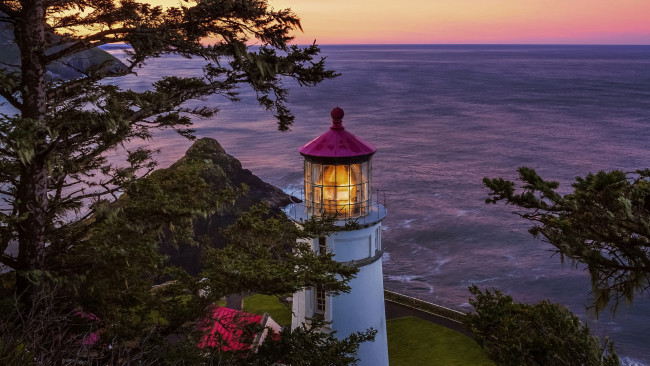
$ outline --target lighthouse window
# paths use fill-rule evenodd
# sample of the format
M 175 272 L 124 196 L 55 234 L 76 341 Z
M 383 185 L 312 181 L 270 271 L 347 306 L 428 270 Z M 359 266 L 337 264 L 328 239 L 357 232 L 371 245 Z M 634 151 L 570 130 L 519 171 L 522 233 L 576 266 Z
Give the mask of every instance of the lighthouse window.
M 327 252 L 327 248 L 326 237 L 319 237 L 318 240 L 318 254 L 326 254 Z
M 321 286 L 317 286 L 315 292 L 316 301 L 315 302 L 315 308 L 314 310 L 315 314 L 325 314 L 326 300 L 326 296 L 325 292 Z
M 370 180 L 371 166 L 370 161 L 358 163 L 336 165 L 332 164 L 322 164 L 311 161 L 305 159 L 305 192 L 306 206 L 308 214 L 333 215 L 342 218 L 358 217 L 366 214 L 370 206 Z
M 376 230 L 375 235 L 376 249 L 377 251 L 381 251 L 381 229 L 379 226 Z

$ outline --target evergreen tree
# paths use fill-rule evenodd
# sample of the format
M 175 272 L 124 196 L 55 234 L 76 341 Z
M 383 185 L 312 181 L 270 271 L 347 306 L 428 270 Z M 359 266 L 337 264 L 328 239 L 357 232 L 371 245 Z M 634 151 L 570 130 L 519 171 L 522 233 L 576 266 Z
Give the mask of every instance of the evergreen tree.
M 0 262 L 11 271 L 3 274 L 0 328 L 0 344 L 1 363 L 38 364 L 42 359 L 55 365 L 83 361 L 93 364 L 219 364 L 221 350 L 199 350 L 196 346 L 202 331 L 198 325 L 211 303 L 230 292 L 257 291 L 283 297 L 305 286 L 322 285 L 333 293 L 347 290 L 346 284 L 356 270 L 336 263 L 330 255 L 317 255 L 295 240 L 313 235 L 283 218 L 270 217 L 262 207 L 244 215 L 228 235 L 232 246 L 224 250 L 208 249 L 206 269 L 198 278 L 168 264 L 156 247 L 160 239 L 208 245 L 192 235 L 193 218 L 218 211 L 245 192 L 245 187 L 214 188 L 205 177 L 219 173 L 210 162 L 190 159 L 171 169 L 154 172 L 153 152 L 143 147 L 127 153 L 123 163 L 109 163 L 105 155 L 131 140 L 150 139 L 154 130 L 171 129 L 192 139 L 192 117 L 211 117 L 217 108 L 189 107 L 187 102 L 215 93 L 235 102 L 238 84 L 252 86 L 262 107 L 275 111 L 279 130 L 287 130 L 294 120 L 286 105 L 287 91 L 282 82 L 288 77 L 307 87 L 336 75 L 326 68 L 316 45 L 301 48 L 288 45 L 291 30 L 300 28 L 299 18 L 289 10 L 273 10 L 265 0 L 195 0 L 165 9 L 133 0 L 18 0 L 0 2 L 0 27 L 14 36 L 2 48 L 15 48 L 20 56 L 0 65 L 0 94 L 15 111 L 0 115 Z M 162 76 L 145 92 L 126 90 L 104 80 L 129 74 L 149 59 L 172 53 L 205 60 L 203 77 Z M 131 46 L 123 68 L 105 62 L 80 68 L 74 61 L 98 46 L 121 41 Z M 314 357 L 354 357 L 355 344 L 373 337 L 370 331 L 342 341 L 330 339 Z M 67 65 L 78 73 L 71 79 L 52 77 L 51 69 L 56 65 Z M 308 342 L 319 338 L 298 333 L 293 353 L 309 349 Z M 55 338 L 49 324 L 61 324 Z M 246 46 L 252 41 L 259 45 L 253 49 Z M 166 283 L 152 291 L 152 284 Z M 18 254 L 6 250 L 15 246 Z M 317 222 L 306 226 L 321 227 Z
M 313 85 L 335 74 L 324 68 L 323 59 L 313 61 L 319 49 L 314 45 L 305 49 L 287 45 L 290 31 L 300 27 L 299 20 L 290 10 L 273 10 L 264 0 L 217 0 L 188 2 L 165 10 L 135 1 L 87 0 L 34 0 L 30 1 L 5 1 L 0 4 L 1 22 L 13 30 L 15 44 L 20 54 L 19 64 L 3 68 L 0 78 L 0 95 L 19 112 L 3 116 L 0 128 L 0 185 L 7 202 L 0 217 L 2 225 L 2 253 L 13 240 L 19 244 L 17 258 L 3 254 L 1 263 L 17 271 L 19 293 L 29 288 L 26 275 L 45 266 L 47 245 L 62 246 L 85 235 L 83 227 L 69 220 L 70 213 L 84 209 L 117 192 L 142 169 L 151 169 L 151 152 L 145 149 L 129 152 L 126 165 L 120 167 L 106 163 L 105 153 L 130 140 L 150 138 L 153 130 L 167 128 L 189 136 L 192 115 L 206 117 L 214 114 L 217 109 L 204 107 L 185 107 L 184 102 L 217 93 L 232 100 L 237 100 L 236 85 L 242 82 L 252 86 L 262 106 L 275 110 L 279 129 L 286 131 L 294 119 L 285 105 L 287 91 L 282 86 L 282 76 L 294 78 L 302 85 Z M 168 53 L 199 57 L 205 60 L 204 77 L 162 76 L 149 91 L 137 92 L 98 82 L 106 78 L 126 74 L 148 60 Z M 46 72 L 48 66 L 95 47 L 112 42 L 125 42 L 132 46 L 125 69 L 118 70 L 89 66 L 82 77 L 71 80 L 48 80 Z M 257 51 L 251 51 L 245 44 L 253 39 L 261 45 Z M 208 37 L 216 43 L 208 46 L 200 43 Z
M 601 172 L 577 178 L 573 186 L 573 192 L 565 195 L 558 193 L 559 183 L 542 179 L 533 169 L 523 167 L 518 170 L 522 185 L 520 194 L 515 191 L 515 183 L 501 178 L 483 180 L 485 186 L 490 189 L 488 203 L 504 202 L 519 208 L 518 215 L 534 223 L 529 232 L 554 246 L 561 257 L 586 265 L 590 274 L 596 310 L 601 310 L 611 302 L 615 308 L 621 299 L 632 300 L 635 293 L 647 292 L 650 288 L 650 170 L 641 170 L 627 174 L 621 171 Z
M 575 365 L 592 366 L 619 366 L 620 362 L 610 341 L 602 342 L 591 334 L 589 328 L 581 323 L 578 317 L 571 313 L 567 307 L 545 301 L 531 305 L 512 302 L 512 298 L 503 294 L 497 290 L 483 292 L 473 285 L 469 291 L 475 296 L 470 301 L 476 312 L 467 314 L 464 323 L 472 332 L 476 340 L 486 351 L 490 358 L 499 365 L 508 366 L 535 366 L 539 365 L 550 366 L 571 366 Z

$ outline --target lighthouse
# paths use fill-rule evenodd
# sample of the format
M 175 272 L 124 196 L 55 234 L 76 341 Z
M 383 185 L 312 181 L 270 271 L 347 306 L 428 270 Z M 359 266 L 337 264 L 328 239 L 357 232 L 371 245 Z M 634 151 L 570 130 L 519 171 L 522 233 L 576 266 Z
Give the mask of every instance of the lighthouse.
M 311 239 L 312 250 L 321 253 L 325 251 L 334 254 L 334 260 L 359 268 L 359 273 L 348 283 L 351 289 L 349 293 L 332 296 L 317 288 L 307 288 L 295 294 L 293 298 L 292 330 L 304 324 L 309 325 L 312 319 L 319 317 L 329 323 L 321 331 L 335 332 L 337 338 L 344 338 L 352 333 L 372 328 L 377 331 L 373 342 L 366 342 L 361 345 L 357 354 L 359 365 L 388 366 L 388 357 L 382 267 L 381 222 L 386 215 L 386 208 L 371 200 L 372 174 L 371 160 L 376 150 L 374 146 L 346 130 L 343 124 L 344 111 L 337 107 L 331 111 L 332 124 L 327 131 L 299 149 L 304 159 L 304 193 L 302 203 L 290 206 L 288 214 L 298 223 L 313 217 L 334 216 L 337 226 L 342 228 L 352 221 L 356 224 L 326 236 Z

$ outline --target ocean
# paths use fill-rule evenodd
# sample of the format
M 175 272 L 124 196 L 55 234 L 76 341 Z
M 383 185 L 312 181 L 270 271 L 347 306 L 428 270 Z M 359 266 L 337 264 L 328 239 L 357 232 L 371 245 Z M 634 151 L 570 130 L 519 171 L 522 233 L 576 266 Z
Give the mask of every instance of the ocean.
M 330 110 L 338 105 L 345 110 L 345 128 L 377 146 L 378 151 L 373 159 L 373 186 L 389 210 L 383 225 L 385 286 L 389 289 L 463 311 L 470 311 L 468 285 L 499 289 L 519 302 L 531 303 L 545 299 L 566 305 L 599 335 L 611 337 L 625 365 L 650 365 L 650 300 L 648 294 L 638 294 L 632 304 L 622 304 L 614 315 L 605 310 L 597 317 L 585 310 L 590 303 L 590 283 L 585 268 L 560 261 L 551 246 L 531 237 L 527 230 L 530 224 L 514 215 L 511 208 L 483 203 L 488 194 L 481 184 L 482 177 L 516 178 L 516 169 L 524 165 L 535 169 L 545 178 L 560 181 L 562 192 L 568 192 L 575 177 L 602 170 L 648 168 L 650 132 L 650 46 L 461 45 L 350 45 L 321 47 L 328 65 L 342 74 L 313 88 L 301 88 L 290 81 L 290 105 L 297 118 L 291 132 L 278 133 L 271 113 L 260 108 L 251 89 L 241 88 L 242 101 L 234 104 L 213 96 L 200 103 L 221 107 L 221 112 L 214 118 L 196 121 L 197 137 L 215 137 L 227 151 L 264 180 L 291 192 L 301 187 L 302 161 L 297 149 L 329 128 Z M 149 63 L 135 74 L 113 81 L 123 87 L 142 90 L 160 75 L 199 76 L 201 61 L 166 55 Z M 162 132 L 149 145 L 162 148 L 158 158 L 165 167 L 183 155 L 190 142 L 170 132 Z M 106 48 L 120 58 L 122 50 Z

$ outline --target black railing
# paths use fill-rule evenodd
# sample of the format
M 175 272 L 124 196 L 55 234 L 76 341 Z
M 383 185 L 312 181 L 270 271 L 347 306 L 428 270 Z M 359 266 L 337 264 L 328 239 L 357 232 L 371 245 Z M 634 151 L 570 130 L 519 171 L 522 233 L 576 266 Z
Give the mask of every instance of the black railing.
M 318 202 L 305 202 L 304 189 L 300 189 L 290 194 L 294 197 L 298 198 L 301 202 L 293 202 L 285 209 L 285 213 L 296 222 L 305 221 L 315 216 L 334 216 L 336 219 L 336 225 L 343 226 L 349 222 L 355 222 L 361 225 L 366 225 L 373 224 L 382 220 L 386 215 L 387 211 L 385 206 L 378 203 L 369 201 L 365 203 L 361 213 L 343 209 L 339 212 L 319 210 L 317 206 L 323 204 Z M 377 190 L 377 198 L 379 194 Z M 385 194 L 384 196 L 384 204 L 385 202 Z M 315 205 L 310 207 L 307 205 Z

